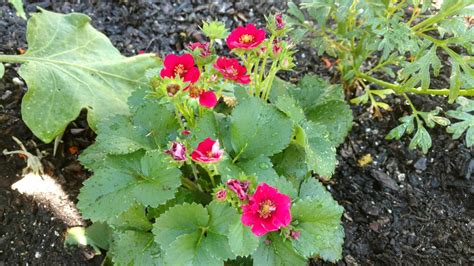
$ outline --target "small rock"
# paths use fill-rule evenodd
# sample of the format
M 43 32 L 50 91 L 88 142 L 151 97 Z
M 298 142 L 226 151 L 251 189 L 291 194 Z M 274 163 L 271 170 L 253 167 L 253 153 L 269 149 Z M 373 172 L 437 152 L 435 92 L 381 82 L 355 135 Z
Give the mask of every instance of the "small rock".
M 425 157 L 420 157 L 422 158 L 418 159 L 414 165 L 415 169 L 420 170 L 418 171 L 422 171 L 426 170 L 427 166 L 427 158 Z
M 16 85 L 20 86 L 24 86 L 23 80 L 22 82 L 18 77 L 16 77 L 12 79 L 12 82 Z
M 344 258 L 345 263 L 350 266 L 357 266 L 359 265 L 354 257 L 350 255 L 346 255 Z
M 382 186 L 396 191 L 399 189 L 397 184 L 396 181 L 391 178 L 385 173 L 379 170 L 375 170 L 375 169 L 371 171 L 371 173 L 372 177 L 376 179 Z

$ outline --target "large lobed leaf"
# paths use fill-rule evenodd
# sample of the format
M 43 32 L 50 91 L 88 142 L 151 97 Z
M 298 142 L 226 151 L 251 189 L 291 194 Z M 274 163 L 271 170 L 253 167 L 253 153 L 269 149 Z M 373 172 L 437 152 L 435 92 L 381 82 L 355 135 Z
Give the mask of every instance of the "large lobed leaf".
M 122 56 L 106 37 L 90 25 L 90 18 L 84 14 L 74 13 L 64 15 L 43 10 L 39 13 L 33 14 L 28 22 L 27 31 L 28 50 L 25 54 L 18 56 L 18 60 L 24 63 L 18 72 L 28 85 L 28 90 L 22 101 L 22 118 L 35 135 L 45 142 L 50 142 L 57 136 L 62 134 L 69 122 L 73 121 L 83 109 L 88 109 L 88 121 L 92 128 L 96 128 L 98 122 L 102 121 L 111 115 L 128 113 L 126 101 L 131 92 L 141 86 L 147 86 L 143 81 L 145 71 L 150 68 L 158 66 L 159 62 L 157 57 L 150 54 L 131 57 Z
M 146 153 L 138 152 L 133 154 L 117 156 L 108 156 L 106 163 L 106 167 L 96 170 L 93 176 L 84 182 L 84 186 L 81 190 L 79 197 L 78 207 L 84 216 L 94 221 L 107 221 L 128 210 L 137 203 L 147 206 L 156 207 L 173 198 L 177 189 L 181 184 L 180 179 L 181 173 L 178 168 L 171 167 L 167 161 L 168 157 L 161 151 L 150 151 Z

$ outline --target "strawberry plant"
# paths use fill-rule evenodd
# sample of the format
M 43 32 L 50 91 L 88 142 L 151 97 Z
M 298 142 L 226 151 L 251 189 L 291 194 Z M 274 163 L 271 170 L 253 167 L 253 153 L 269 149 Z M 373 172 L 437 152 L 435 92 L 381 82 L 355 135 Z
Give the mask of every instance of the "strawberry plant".
M 305 38 L 320 55 L 324 53 L 336 59 L 336 67 L 347 91 L 356 89 L 362 94 L 350 101 L 355 104 L 369 104 L 374 116 L 381 116 L 380 109 L 391 110 L 390 106 L 382 101 L 390 94 L 399 95 L 410 107 L 413 114 L 400 118 L 402 124 L 396 127 L 387 135 L 387 139 L 400 139 L 403 135 L 414 134 L 409 147 L 414 148 L 419 147 L 425 154 L 432 145 L 431 136 L 426 129 L 436 125 L 449 126 L 449 119 L 440 115 L 441 108 L 429 111 L 419 111 L 410 99 L 412 94 L 446 96 L 451 104 L 460 96 L 474 96 L 474 72 L 472 68 L 474 49 L 474 30 L 471 19 L 474 12 L 474 2 L 470 0 L 450 0 L 442 1 L 440 6 L 433 6 L 432 1 L 405 0 L 401 1 L 384 1 L 302 0 L 301 10 L 293 3 L 289 3 L 290 24 L 295 28 L 291 35 L 298 41 Z M 450 72 L 449 88 L 440 88 L 431 82 L 433 77 L 437 77 L 441 71 Z M 473 142 L 467 142 L 469 147 Z
M 225 263 L 247 263 L 253 260 L 254 265 L 306 265 L 308 259 L 313 258 L 335 261 L 341 258 L 344 233 L 340 220 L 343 210 L 318 180 L 331 178 L 336 165 L 336 147 L 342 143 L 352 124 L 352 112 L 345 102 L 342 88 L 313 75 L 304 76 L 297 85 L 278 79 L 277 72 L 293 68 L 294 45 L 285 37 L 289 30 L 280 14 L 269 17 L 266 29 L 250 24 L 238 27 L 229 33 L 223 24 L 218 22 L 203 23 L 202 31 L 210 40 L 205 43 L 191 43 L 183 53 L 166 55 L 162 62 L 154 55 L 144 55 L 128 58 L 121 56 L 106 37 L 91 27 L 87 16 L 75 13 L 63 15 L 42 10 L 31 18 L 28 24 L 29 51 L 23 55 L 0 55 L 0 62 L 22 63 L 20 74 L 29 86 L 22 105 L 24 119 L 33 132 L 45 141 L 50 141 L 63 132 L 68 122 L 74 119 L 82 109 L 87 109 L 89 122 L 97 134 L 96 142 L 80 154 L 80 162 L 94 174 L 84 183 L 79 195 L 77 205 L 83 216 L 94 223 L 88 228 L 72 228 L 66 242 L 92 245 L 96 251 L 108 250 L 107 258 L 119 265 L 221 265 Z M 217 55 L 214 45 L 218 39 L 224 39 L 233 56 L 227 57 Z

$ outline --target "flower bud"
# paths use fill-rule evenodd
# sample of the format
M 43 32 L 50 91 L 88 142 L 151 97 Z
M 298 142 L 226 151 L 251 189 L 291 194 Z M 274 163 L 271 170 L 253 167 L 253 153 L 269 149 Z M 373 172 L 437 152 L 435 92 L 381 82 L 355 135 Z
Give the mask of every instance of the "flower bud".
M 178 142 L 172 142 L 170 149 L 166 150 L 165 149 L 165 154 L 167 154 L 171 155 L 174 160 L 177 161 L 185 161 L 186 159 L 186 148 L 182 143 Z
M 281 30 L 285 28 L 285 24 L 284 22 L 282 13 L 279 13 L 275 15 L 275 23 L 277 30 Z
M 240 181 L 236 179 L 229 179 L 226 184 L 229 188 L 230 189 L 235 193 L 236 193 L 238 197 L 240 200 L 244 200 L 247 199 L 248 195 L 247 196 L 247 191 L 249 187 L 250 183 L 249 181 Z
M 170 84 L 166 86 L 166 88 L 168 96 L 172 97 L 173 96 L 180 90 L 180 86 L 177 84 Z
M 217 201 L 225 201 L 227 198 L 227 190 L 223 188 L 219 190 L 215 193 L 215 197 Z

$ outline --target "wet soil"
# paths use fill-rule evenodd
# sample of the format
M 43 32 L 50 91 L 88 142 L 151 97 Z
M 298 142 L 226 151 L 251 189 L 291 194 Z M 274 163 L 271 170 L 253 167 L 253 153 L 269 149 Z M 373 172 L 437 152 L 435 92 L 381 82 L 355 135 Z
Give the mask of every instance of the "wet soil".
M 474 188 L 473 177 L 474 167 L 473 150 L 466 148 L 463 140 L 455 141 L 441 128 L 430 130 L 434 145 L 427 155 L 407 149 L 409 139 L 386 141 L 383 137 L 409 109 L 400 100 L 393 98 L 388 101 L 394 111 L 386 114 L 380 119 L 374 119 L 364 107 L 354 107 L 354 126 L 346 141 L 339 149 L 339 164 L 334 178 L 326 185 L 345 210 L 343 219 L 346 235 L 342 260 L 338 264 L 356 265 L 375 264 L 474 264 L 474 239 L 472 233 L 474 229 Z M 108 36 L 123 54 L 132 55 L 141 50 L 162 55 L 182 49 L 187 42 L 203 40 L 198 28 L 202 20 L 217 19 L 225 22 L 228 27 L 250 22 L 262 24 L 264 15 L 286 7 L 281 1 L 215 1 L 190 0 L 170 2 L 160 1 L 121 1 L 114 3 L 90 0 L 67 3 L 56 1 L 26 1 L 26 12 L 34 12 L 37 6 L 58 12 L 82 12 L 92 17 L 92 24 Z M 52 211 L 50 207 L 11 189 L 11 185 L 20 179 L 22 170 L 26 164 L 24 158 L 0 155 L 0 264 L 10 265 L 23 264 L 100 264 L 103 257 L 97 255 L 94 259 L 90 250 L 64 246 L 64 234 L 69 224 Z M 46 172 L 58 180 L 71 201 L 75 201 L 82 183 L 88 176 L 77 161 L 77 155 L 93 141 L 94 135 L 81 117 L 68 127 L 55 157 L 52 144 L 44 144 L 32 135 L 21 119 L 20 104 L 26 88 L 16 72 L 18 65 L 6 65 L 6 75 L 0 82 L 0 149 L 15 150 L 19 148 L 11 137 L 18 137 L 30 151 L 40 150 L 45 154 L 43 160 Z M 0 53 L 15 54 L 26 48 L 25 38 L 26 22 L 14 15 L 13 9 L 2 1 L 0 5 Z M 304 72 L 313 71 L 330 78 L 335 76 L 313 52 L 302 46 L 297 56 L 299 64 L 296 71 L 288 74 L 288 78 L 296 78 Z M 438 106 L 448 109 L 443 98 L 414 97 L 415 104 L 426 111 Z M 362 167 L 357 161 L 368 153 L 374 161 Z M 326 264 L 315 260 L 314 264 Z

